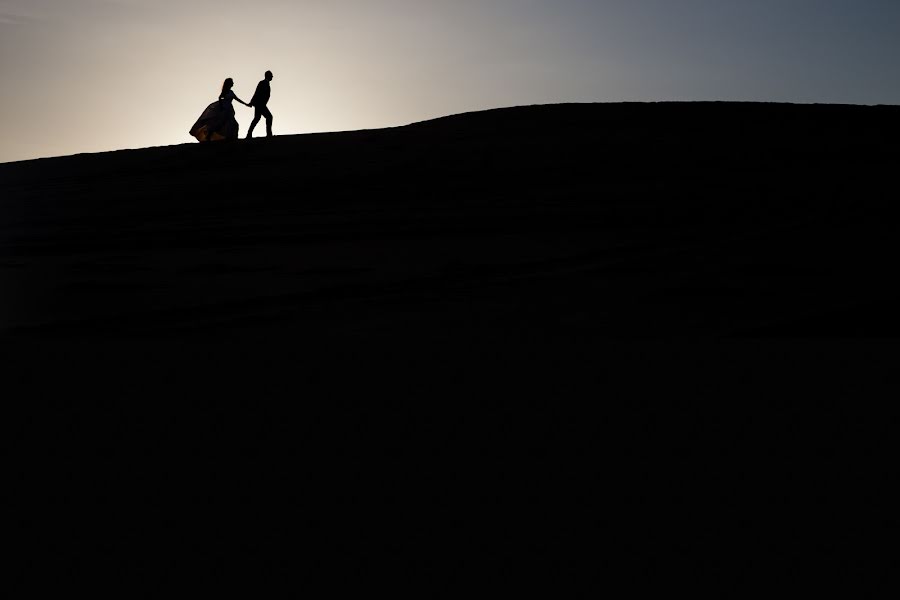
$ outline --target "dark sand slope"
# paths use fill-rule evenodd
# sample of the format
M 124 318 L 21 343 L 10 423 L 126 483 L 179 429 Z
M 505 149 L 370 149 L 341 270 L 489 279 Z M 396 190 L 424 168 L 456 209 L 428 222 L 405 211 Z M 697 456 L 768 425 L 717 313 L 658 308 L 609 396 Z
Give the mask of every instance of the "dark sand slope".
M 374 337 L 485 336 L 508 343 L 576 337 L 895 337 L 900 331 L 893 288 L 900 242 L 896 236 L 900 110 L 892 107 L 701 104 L 535 106 L 455 116 L 395 129 L 289 137 L 210 146 L 190 145 L 60 158 L 0 165 L 0 286 L 4 289 L 0 334 L 9 339 L 185 338 L 251 335 L 301 337 L 317 334 L 349 344 Z
M 722 583 L 730 590 L 813 562 L 814 580 L 855 570 L 893 558 L 865 536 L 886 530 L 881 510 L 893 509 L 879 457 L 889 457 L 896 419 L 875 404 L 896 371 L 900 124 L 899 108 L 738 104 L 536 106 L 456 116 L 389 130 L 289 137 L 208 146 L 188 145 L 0 165 L 0 330 L 5 398 L 15 385 L 53 407 L 31 420 L 17 420 L 11 439 L 19 457 L 40 463 L 23 469 L 45 487 L 42 543 L 64 561 L 97 552 L 103 577 L 121 572 L 171 595 L 174 564 L 207 595 L 254 566 L 295 579 L 296 569 L 334 565 L 329 587 L 355 577 L 397 585 L 425 573 L 431 588 L 475 570 L 501 585 L 547 577 L 561 587 L 594 576 L 610 589 L 652 581 L 675 590 Z M 101 512 L 113 533 L 98 539 L 91 511 Z M 661 564 L 675 574 L 654 576 Z

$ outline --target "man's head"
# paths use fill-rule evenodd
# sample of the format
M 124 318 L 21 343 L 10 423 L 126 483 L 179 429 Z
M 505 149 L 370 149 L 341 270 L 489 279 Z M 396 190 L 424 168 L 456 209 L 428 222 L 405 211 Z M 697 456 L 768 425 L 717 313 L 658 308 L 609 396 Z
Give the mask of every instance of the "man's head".
M 270 71 L 266 71 L 265 73 L 265 77 L 266 81 L 272 81 L 274 77 L 273 78 L 273 73 Z

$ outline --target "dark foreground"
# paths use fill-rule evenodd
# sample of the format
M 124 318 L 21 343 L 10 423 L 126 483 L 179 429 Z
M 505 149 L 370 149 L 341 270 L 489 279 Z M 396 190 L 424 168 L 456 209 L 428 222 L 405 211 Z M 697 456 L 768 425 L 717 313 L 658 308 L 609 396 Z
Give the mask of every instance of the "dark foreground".
M 0 340 L 9 390 L 46 408 L 45 416 L 13 437 L 23 456 L 40 456 L 67 490 L 87 486 L 120 511 L 116 491 L 167 476 L 172 464 L 189 465 L 174 481 L 188 498 L 269 499 L 257 526 L 285 531 L 323 506 L 338 512 L 325 537 L 374 574 L 452 568 L 467 560 L 499 565 L 520 551 L 564 581 L 586 560 L 596 566 L 676 565 L 681 573 L 793 569 L 804 556 L 851 573 L 842 549 L 859 544 L 865 523 L 839 528 L 827 498 L 845 498 L 850 485 L 876 515 L 883 478 L 875 458 L 885 454 L 896 412 L 882 410 L 894 377 L 900 329 L 896 286 L 900 112 L 898 108 L 732 104 L 532 106 L 452 117 L 396 129 L 150 149 L 0 165 Z M 414 552 L 446 534 L 446 546 L 470 545 L 467 554 L 440 558 Z M 715 549 L 755 548 L 757 567 Z M 111 478 L 106 468 L 121 456 L 134 456 L 135 466 Z M 202 566 L 219 565 L 225 553 L 196 551 Z M 201 512 L 191 517 L 203 531 L 217 529 Z M 253 546 L 251 560 L 269 561 L 265 548 Z M 577 541 L 605 554 L 572 553 Z M 58 535 L 59 553 L 71 550 L 69 537 Z

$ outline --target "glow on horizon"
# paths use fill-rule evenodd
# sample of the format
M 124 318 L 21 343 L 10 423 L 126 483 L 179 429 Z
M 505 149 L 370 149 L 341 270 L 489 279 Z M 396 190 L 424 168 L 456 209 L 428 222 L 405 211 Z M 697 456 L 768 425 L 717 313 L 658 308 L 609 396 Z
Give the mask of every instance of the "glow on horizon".
M 48 156 L 193 142 L 186 132 L 205 106 L 215 98 L 224 77 L 234 77 L 236 94 L 247 101 L 267 68 L 275 73 L 271 106 L 277 135 L 393 126 L 465 111 L 538 103 L 685 100 L 740 100 L 900 104 L 900 35 L 900 4 L 893 0 L 639 0 L 293 0 L 0 0 L 0 126 L 0 162 Z M 242 136 L 253 112 L 236 104 Z

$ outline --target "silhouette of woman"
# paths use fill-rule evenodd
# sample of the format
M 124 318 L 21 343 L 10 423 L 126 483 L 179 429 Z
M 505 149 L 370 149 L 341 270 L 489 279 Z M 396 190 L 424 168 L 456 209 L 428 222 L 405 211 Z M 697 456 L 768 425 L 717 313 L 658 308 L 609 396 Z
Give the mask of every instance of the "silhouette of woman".
M 209 105 L 191 129 L 189 133 L 201 142 L 238 139 L 239 125 L 235 118 L 235 112 L 232 102 L 235 100 L 249 107 L 250 105 L 238 98 L 233 91 L 234 82 L 232 78 L 228 78 L 224 81 L 219 100 Z

